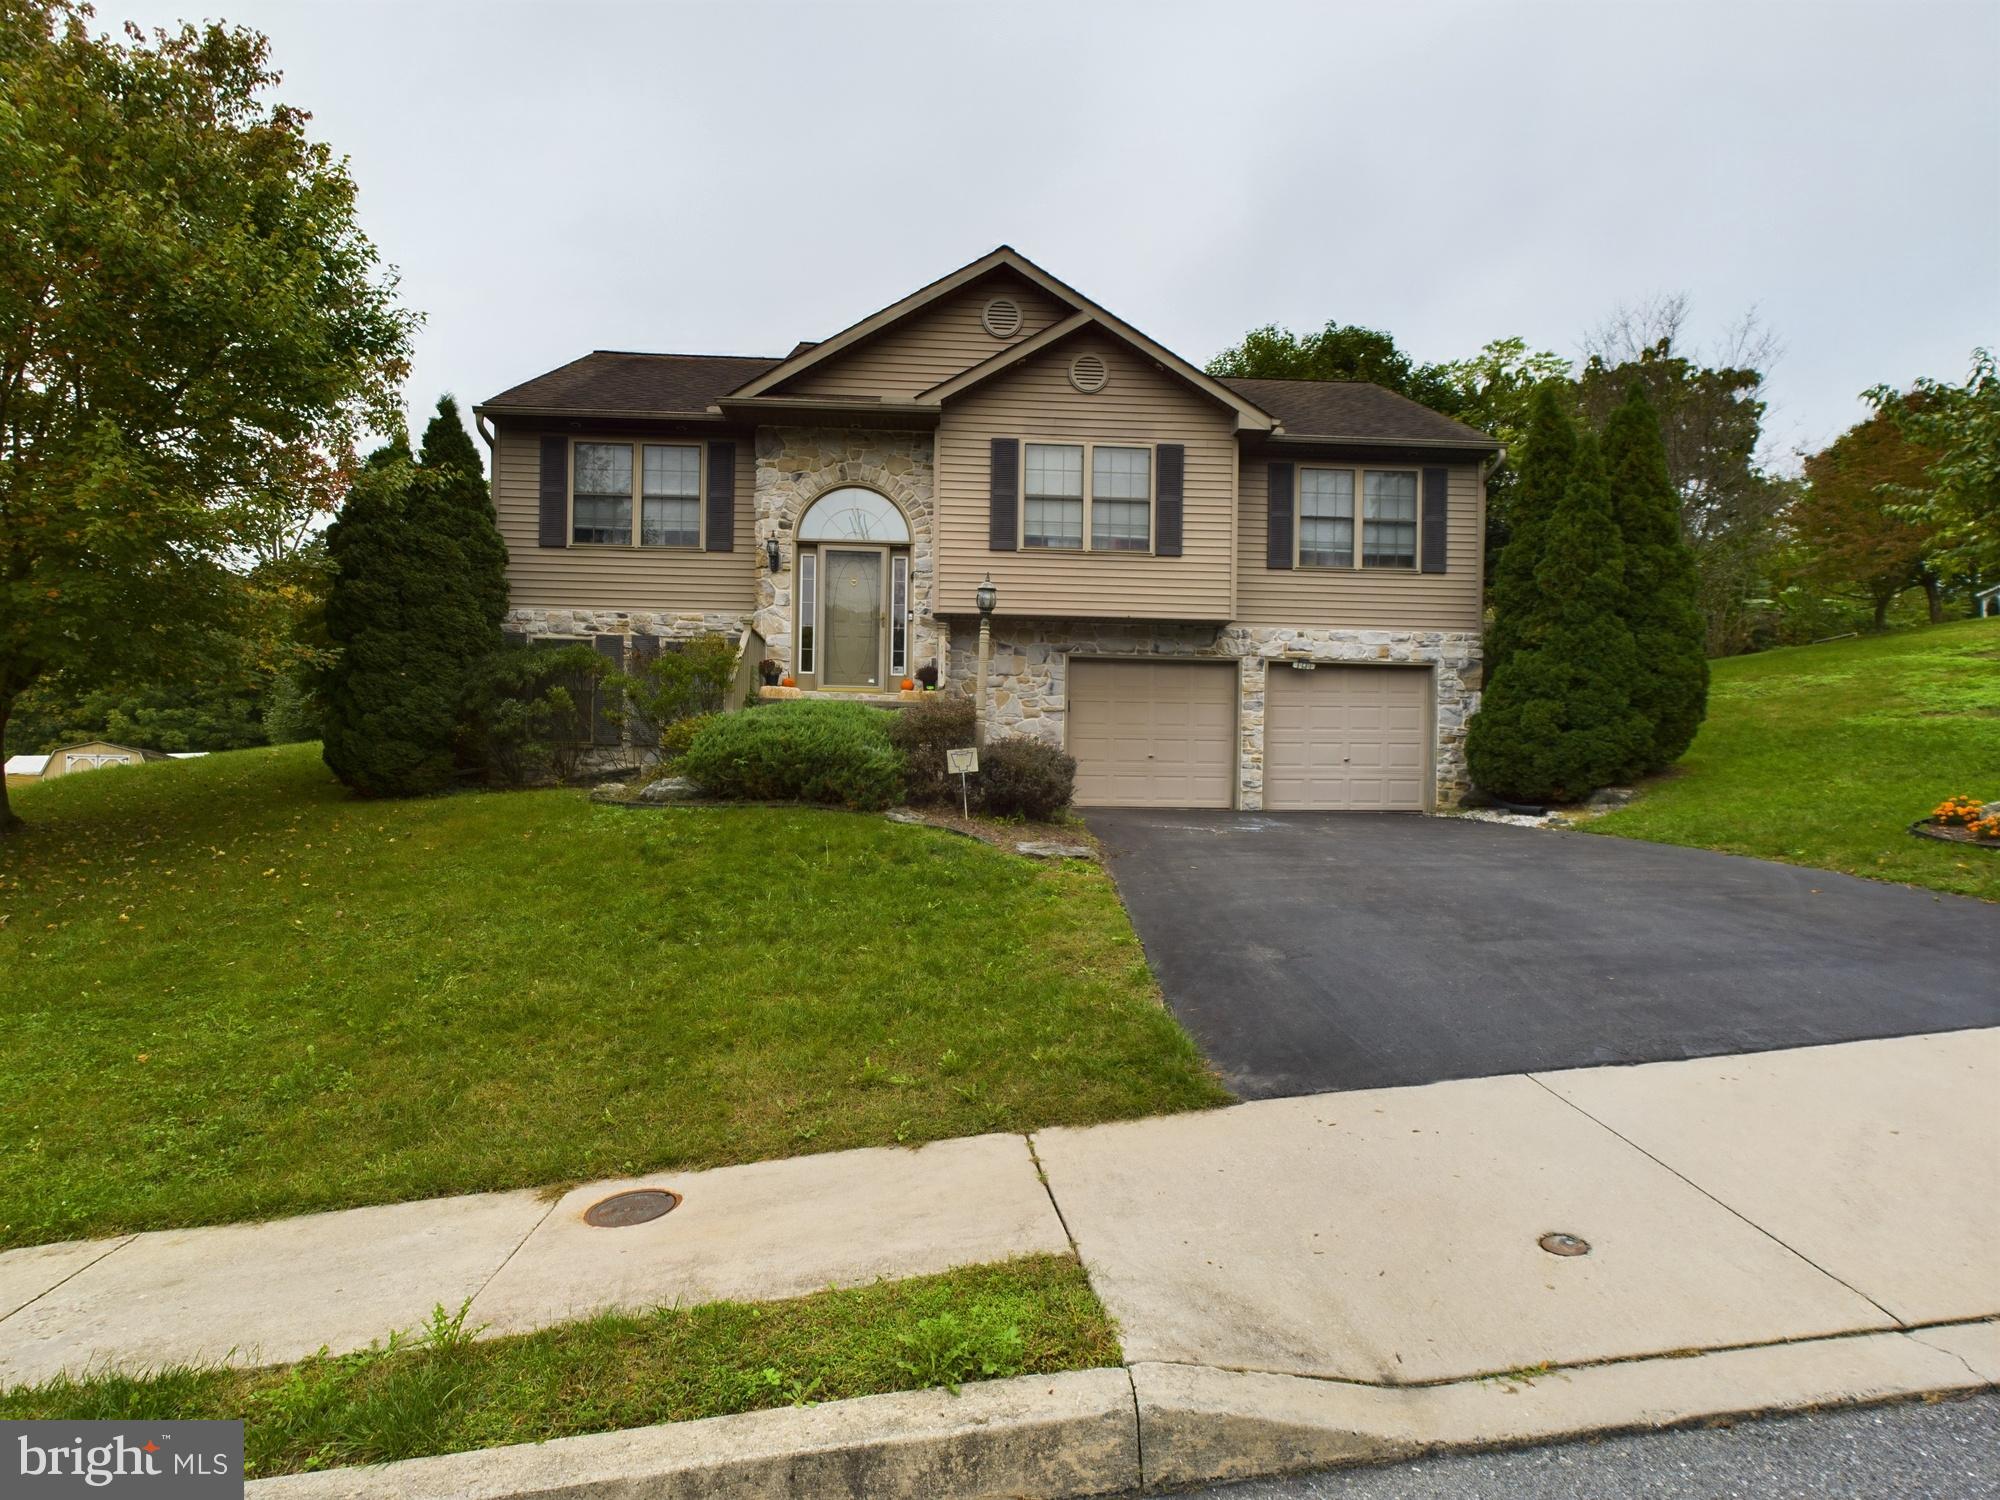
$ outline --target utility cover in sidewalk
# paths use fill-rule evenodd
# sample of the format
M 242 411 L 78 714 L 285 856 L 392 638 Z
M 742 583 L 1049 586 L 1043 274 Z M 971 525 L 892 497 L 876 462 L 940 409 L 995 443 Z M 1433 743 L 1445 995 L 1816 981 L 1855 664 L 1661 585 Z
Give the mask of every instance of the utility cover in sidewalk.
M 614 1194 L 592 1205 L 584 1214 L 585 1222 L 594 1227 L 626 1227 L 655 1220 L 672 1211 L 682 1201 L 679 1195 L 668 1190 L 642 1189 Z
M 1560 1232 L 1552 1232 L 1541 1237 L 1537 1243 L 1543 1250 L 1554 1255 L 1568 1257 L 1590 1254 L 1591 1247 L 1588 1242 L 1576 1236 Z

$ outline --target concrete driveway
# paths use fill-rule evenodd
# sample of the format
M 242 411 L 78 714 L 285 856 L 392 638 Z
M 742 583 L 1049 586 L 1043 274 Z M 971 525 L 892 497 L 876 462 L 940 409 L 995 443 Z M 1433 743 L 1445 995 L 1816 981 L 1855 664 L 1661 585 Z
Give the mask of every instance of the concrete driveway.
M 2000 906 L 1756 860 L 1606 837 L 1403 815 L 1105 811 L 1088 814 L 1170 1006 L 1240 1097 L 1259 1098 L 1617 1063 L 1649 1062 L 2000 1025 Z

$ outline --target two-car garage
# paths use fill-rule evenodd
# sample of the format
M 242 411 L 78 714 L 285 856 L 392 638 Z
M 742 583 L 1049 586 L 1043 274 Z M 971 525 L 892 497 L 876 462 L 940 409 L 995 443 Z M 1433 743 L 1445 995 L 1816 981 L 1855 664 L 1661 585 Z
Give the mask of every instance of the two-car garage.
M 1235 661 L 1070 658 L 1067 687 L 1067 747 L 1078 764 L 1076 802 L 1087 807 L 1229 808 L 1236 805 L 1239 664 Z M 1431 673 L 1423 668 L 1314 664 L 1309 670 L 1271 661 L 1266 672 L 1263 802 L 1271 810 L 1424 810 L 1429 772 Z

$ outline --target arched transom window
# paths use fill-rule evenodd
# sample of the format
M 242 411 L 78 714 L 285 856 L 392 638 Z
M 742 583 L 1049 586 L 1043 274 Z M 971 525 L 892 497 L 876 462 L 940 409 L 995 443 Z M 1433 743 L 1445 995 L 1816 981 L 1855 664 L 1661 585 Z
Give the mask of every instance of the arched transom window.
M 797 540 L 802 543 L 831 542 L 869 542 L 884 545 L 908 545 L 911 539 L 907 523 L 895 505 L 875 491 L 858 487 L 841 487 L 828 492 L 813 503 L 800 522 Z

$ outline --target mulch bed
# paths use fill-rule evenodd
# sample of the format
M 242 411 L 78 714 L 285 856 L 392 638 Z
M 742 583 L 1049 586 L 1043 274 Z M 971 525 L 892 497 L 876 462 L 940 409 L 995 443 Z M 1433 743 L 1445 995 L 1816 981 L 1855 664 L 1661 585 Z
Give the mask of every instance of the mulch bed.
M 2000 839 L 1981 838 L 1976 836 L 1965 826 L 1956 824 L 1940 824 L 1928 819 L 1923 819 L 1911 825 L 1910 832 L 1920 837 L 1990 849 L 2000 849 Z

